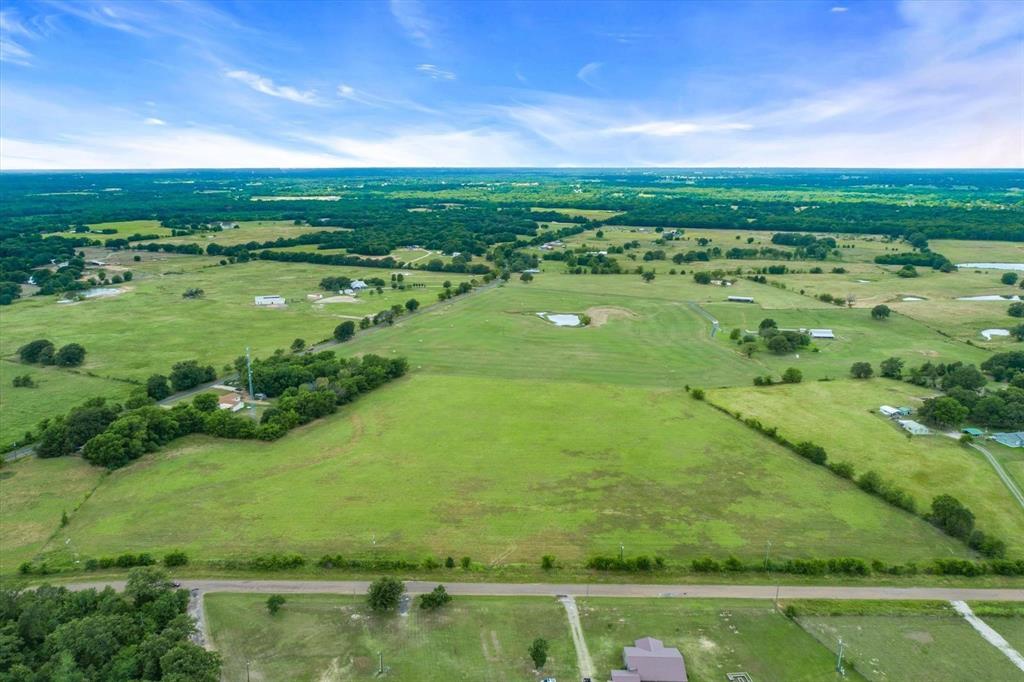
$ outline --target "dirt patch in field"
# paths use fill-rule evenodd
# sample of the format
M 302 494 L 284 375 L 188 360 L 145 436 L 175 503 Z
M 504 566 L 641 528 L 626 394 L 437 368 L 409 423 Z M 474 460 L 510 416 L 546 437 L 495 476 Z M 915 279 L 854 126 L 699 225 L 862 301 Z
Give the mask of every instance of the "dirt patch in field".
M 612 319 L 634 319 L 639 318 L 637 314 L 625 308 L 610 306 L 604 307 L 593 307 L 586 309 L 585 314 L 591 319 L 590 326 L 595 327 L 601 326 Z
M 904 634 L 905 638 L 924 644 L 931 644 L 934 640 L 930 633 L 923 631 L 911 631 Z
M 329 303 L 360 303 L 364 301 L 350 295 L 338 295 L 334 296 L 323 298 L 315 302 L 318 305 Z

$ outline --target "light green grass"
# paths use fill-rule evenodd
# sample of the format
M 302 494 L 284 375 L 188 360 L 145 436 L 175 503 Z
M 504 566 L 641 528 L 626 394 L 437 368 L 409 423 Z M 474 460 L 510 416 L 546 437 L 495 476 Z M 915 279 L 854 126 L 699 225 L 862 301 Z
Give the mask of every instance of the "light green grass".
M 555 211 L 573 217 L 580 216 L 592 220 L 606 220 L 622 213 L 621 211 L 602 209 L 563 208 L 533 207 L 530 211 L 539 212 Z
M 0 444 L 7 444 L 21 439 L 27 430 L 33 429 L 42 418 L 65 411 L 89 398 L 101 396 L 116 400 L 126 397 L 134 386 L 128 383 L 89 376 L 78 371 L 24 364 L 10 360 L 0 360 Z M 22 375 L 29 375 L 37 385 L 33 388 L 13 388 L 13 377 Z
M 980 241 L 952 240 L 932 240 L 929 247 L 934 251 L 942 254 L 955 263 L 978 262 L 999 262 L 1024 263 L 1024 242 Z M 999 274 L 990 270 L 990 274 Z
M 205 244 L 214 243 L 224 246 L 230 246 L 247 243 L 252 241 L 259 242 L 271 241 L 280 238 L 292 238 L 314 232 L 329 231 L 333 228 L 322 228 L 303 225 L 294 225 L 292 221 L 240 221 L 237 228 L 212 232 L 206 232 L 162 238 L 159 243 L 182 244 L 196 243 L 205 248 Z
M 805 630 L 826 646 L 837 650 L 839 637 L 843 639 L 846 656 L 866 679 L 874 681 L 929 682 L 933 680 L 1014 680 L 1020 678 L 1020 671 L 997 649 L 986 641 L 961 617 L 951 610 L 946 614 L 933 613 L 925 615 L 866 615 L 800 616 L 799 621 Z
M 708 399 L 732 411 L 760 420 L 764 425 L 778 427 L 782 435 L 795 442 L 810 440 L 824 447 L 832 460 L 853 463 L 858 473 L 873 469 L 914 496 L 920 509 L 926 511 L 935 495 L 952 494 L 973 510 L 981 529 L 1005 540 L 1014 556 L 1024 553 L 1024 514 L 982 454 L 942 435 L 909 437 L 892 422 L 877 413 L 878 407 L 885 404 L 918 408 L 922 399 L 935 393 L 912 385 L 884 379 L 817 382 L 755 389 L 739 388 L 712 391 Z
M 68 532 L 76 547 L 94 557 L 128 550 L 161 553 L 179 546 L 196 559 L 252 556 L 254 552 L 297 551 L 311 557 L 338 552 L 351 556 L 464 556 L 487 563 L 536 562 L 546 553 L 577 563 L 596 553 L 613 554 L 623 542 L 629 555 L 649 554 L 685 561 L 702 555 L 760 557 L 769 539 L 776 557 L 857 556 L 894 562 L 966 555 L 967 549 L 920 519 L 894 509 L 772 443 L 684 392 L 555 382 L 448 377 L 420 373 L 359 400 L 341 414 L 296 431 L 276 443 L 190 438 L 113 473 L 73 518 Z M 64 546 L 57 542 L 49 548 L 60 560 Z
M 554 599 L 518 598 L 454 597 L 454 601 L 436 613 L 424 612 L 414 604 L 408 615 L 376 615 L 366 607 L 364 597 L 329 595 L 286 595 L 287 602 L 276 616 L 270 616 L 265 608 L 266 594 L 207 594 L 205 606 L 213 641 L 224 658 L 223 675 L 226 680 L 246 680 L 246 661 L 253 680 L 375 680 L 381 653 L 389 681 L 425 682 L 456 680 L 535 680 L 548 676 L 569 681 L 577 676 L 575 655 L 564 610 Z M 531 642 L 539 636 L 549 641 L 549 658 L 540 675 L 535 672 L 527 651 Z
M 663 600 L 641 599 L 594 599 L 580 600 L 581 619 L 588 646 L 597 668 L 595 679 L 607 679 L 611 669 L 622 669 L 622 648 L 645 636 L 661 639 L 665 645 L 677 647 L 684 656 L 689 679 L 693 682 L 723 681 L 728 672 L 747 672 L 753 680 L 785 680 L 789 682 L 831 681 L 845 679 L 834 671 L 834 655 L 798 626 L 774 610 L 770 602 L 734 600 L 679 599 Z M 862 680 L 860 676 L 853 672 L 845 680 Z
M 92 232 L 88 233 L 77 233 L 73 231 L 50 233 L 46 236 L 59 236 L 72 238 L 77 237 L 87 237 L 100 240 L 111 239 L 130 236 L 135 234 L 169 236 L 171 232 L 170 228 L 162 227 L 159 220 L 133 220 L 92 224 L 88 226 Z M 112 229 L 116 230 L 116 234 L 100 234 L 99 230 Z
M 69 305 L 56 304 L 56 297 L 36 297 L 14 304 L 4 311 L 4 333 L 0 343 L 4 357 L 10 357 L 20 345 L 36 338 L 49 338 L 58 345 L 74 341 L 86 347 L 88 354 L 85 368 L 102 375 L 144 381 L 151 373 L 167 373 L 176 361 L 196 358 L 219 369 L 244 353 L 247 345 L 257 357 L 268 355 L 278 348 L 287 348 L 297 336 L 311 343 L 330 338 L 334 327 L 346 318 L 366 316 L 416 297 L 424 305 L 435 302 L 443 279 L 462 280 L 450 274 L 414 272 L 406 281 L 427 283 L 426 289 L 399 291 L 386 287 L 382 295 L 363 293 L 357 303 L 320 304 L 306 300 L 307 293 L 324 293 L 317 284 L 325 276 L 374 277 L 390 278 L 390 270 L 256 261 L 222 267 L 201 267 L 217 261 L 198 257 L 144 263 L 137 278 L 123 287 L 127 292 L 114 297 L 89 300 Z M 255 307 L 253 297 L 262 294 L 280 294 L 290 301 L 285 309 Z M 182 299 L 182 293 L 193 286 L 205 290 L 204 298 L 197 300 Z
M 104 470 L 89 465 L 79 458 L 67 457 L 43 460 L 32 458 L 5 464 L 0 473 L 0 573 L 11 574 L 23 562 L 31 559 L 59 528 L 62 511 L 71 514 L 104 475 Z M 69 558 L 74 560 L 77 547 L 69 545 L 65 548 Z

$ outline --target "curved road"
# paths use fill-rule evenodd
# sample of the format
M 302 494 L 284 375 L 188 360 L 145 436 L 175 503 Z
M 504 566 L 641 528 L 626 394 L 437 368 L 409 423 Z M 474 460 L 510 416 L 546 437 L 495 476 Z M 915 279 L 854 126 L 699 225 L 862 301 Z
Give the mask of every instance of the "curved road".
M 443 581 L 447 591 L 452 595 L 475 596 L 621 597 L 632 598 L 655 597 L 678 598 L 692 597 L 711 598 L 788 599 L 994 601 L 1024 601 L 1024 588 L 974 588 L 855 586 L 810 586 L 671 584 L 600 584 L 464 583 Z M 189 579 L 180 581 L 183 588 L 201 592 L 341 594 L 366 594 L 370 581 L 253 580 Z M 69 589 L 103 588 L 109 585 L 119 590 L 124 588 L 124 581 L 97 581 L 68 584 Z M 409 594 L 429 593 L 439 583 L 431 581 L 405 581 Z

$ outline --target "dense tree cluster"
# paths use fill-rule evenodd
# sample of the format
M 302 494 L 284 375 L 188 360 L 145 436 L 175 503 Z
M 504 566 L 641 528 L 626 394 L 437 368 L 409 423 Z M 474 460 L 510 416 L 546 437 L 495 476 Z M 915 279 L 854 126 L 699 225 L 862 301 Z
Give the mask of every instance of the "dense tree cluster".
M 946 394 L 925 400 L 919 414 L 923 420 L 944 428 L 954 427 L 969 421 L 975 425 L 1012 430 L 1024 429 L 1024 350 L 996 354 L 982 362 L 981 369 L 992 375 L 996 381 L 1009 383 L 1000 387 L 990 388 L 984 374 L 977 367 L 957 362 L 948 364 L 927 362 L 917 367 L 912 367 L 904 374 L 901 366 L 898 375 L 894 368 L 892 379 L 901 377 L 913 384 L 941 389 Z
M 189 641 L 195 626 L 187 611 L 188 591 L 173 588 L 163 571 L 153 568 L 135 568 L 129 575 L 125 591 L 117 594 L 112 588 L 71 591 L 63 587 L 44 585 L 33 590 L 0 592 L 0 678 L 22 682 L 131 680 L 177 682 L 217 682 L 220 678 L 220 657 Z

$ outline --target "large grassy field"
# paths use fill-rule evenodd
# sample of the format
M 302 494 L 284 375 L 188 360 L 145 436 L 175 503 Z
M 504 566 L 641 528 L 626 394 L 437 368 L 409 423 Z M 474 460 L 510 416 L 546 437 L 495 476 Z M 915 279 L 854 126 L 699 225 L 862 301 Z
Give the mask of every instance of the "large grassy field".
M 104 470 L 89 465 L 79 458 L 61 458 L 48 460 L 26 459 L 4 465 L 0 475 L 0 574 L 12 574 L 22 562 L 33 558 L 60 526 L 62 512 L 71 513 L 97 485 L 104 475 Z M 66 550 L 68 558 L 73 561 L 79 548 L 68 544 Z
M 775 610 L 771 603 L 747 600 L 667 599 L 588 599 L 580 601 L 581 620 L 588 646 L 597 668 L 597 679 L 607 679 L 610 670 L 622 668 L 622 648 L 645 635 L 661 639 L 665 645 L 677 647 L 684 657 L 691 682 L 708 682 L 724 680 L 727 672 L 747 672 L 753 680 L 785 680 L 789 682 L 816 682 L 864 679 L 855 672 L 844 678 L 835 672 L 835 658 L 831 651 Z
M 189 438 L 111 474 L 47 549 L 55 560 L 66 559 L 66 545 L 98 557 L 126 551 L 185 549 L 195 560 L 250 556 L 257 551 L 297 551 L 311 557 L 338 552 L 351 556 L 470 556 L 484 563 L 536 562 L 547 553 L 578 563 L 596 553 L 614 554 L 623 542 L 628 555 L 655 554 L 678 560 L 733 554 L 754 561 L 771 540 L 775 557 L 854 556 L 893 562 L 966 555 L 966 548 L 916 517 L 898 511 L 776 445 L 680 390 L 545 381 L 449 377 L 421 372 L 362 399 L 339 415 L 298 430 L 276 443 Z
M 287 348 L 297 336 L 311 343 L 330 338 L 334 327 L 346 318 L 358 318 L 415 298 L 425 305 L 435 302 L 443 280 L 467 280 L 450 274 L 411 272 L 407 281 L 427 284 L 423 289 L 401 291 L 385 288 L 383 295 L 364 293 L 353 303 L 325 303 L 307 301 L 309 293 L 331 294 L 318 289 L 318 282 L 326 276 L 373 277 L 391 278 L 388 270 L 255 261 L 223 267 L 215 266 L 216 259 L 194 257 L 139 263 L 137 278 L 121 287 L 126 291 L 114 297 L 92 299 L 73 304 L 56 304 L 56 297 L 34 297 L 11 306 L 4 312 L 4 333 L 0 345 L 3 357 L 10 357 L 20 345 L 36 338 L 49 338 L 58 345 L 75 341 L 87 348 L 87 359 L 83 369 L 100 375 L 144 381 L 151 373 L 167 373 L 176 361 L 195 358 L 219 368 L 243 354 L 249 345 L 256 356 L 268 355 L 278 348 Z M 279 294 L 289 301 L 285 309 L 254 306 L 253 297 L 260 294 Z M 205 291 L 203 299 L 184 299 L 181 293 L 194 286 Z
M 0 361 L 0 445 L 17 441 L 29 430 L 35 427 L 42 418 L 63 412 L 91 397 L 102 396 L 115 400 L 125 397 L 135 385 L 129 383 L 90 376 L 82 373 L 58 368 L 23 364 L 9 358 Z M 12 385 L 14 376 L 29 375 L 35 384 L 33 388 L 21 387 L 15 389 Z
M 266 594 L 212 594 L 205 596 L 205 606 L 214 645 L 224 658 L 223 679 L 244 680 L 248 671 L 251 680 L 296 681 L 316 680 L 327 681 L 375 679 L 381 654 L 387 673 L 384 679 L 413 682 L 440 682 L 450 680 L 536 680 L 548 676 L 566 680 L 576 678 L 576 660 L 564 609 L 553 599 L 459 597 L 437 613 L 421 611 L 414 602 L 407 615 L 376 615 L 366 607 L 364 597 L 325 595 L 289 595 L 281 612 L 271 617 L 265 608 Z M 534 671 L 527 649 L 537 636 L 549 641 L 549 658 L 541 673 Z
M 1017 680 L 1022 674 L 1000 651 L 990 644 L 947 604 L 935 604 L 930 607 L 918 606 L 903 613 L 891 614 L 891 608 L 884 605 L 864 609 L 862 613 L 852 613 L 856 608 L 838 608 L 836 613 L 828 613 L 829 609 L 814 608 L 810 614 L 798 616 L 798 621 L 807 632 L 829 649 L 837 650 L 839 637 L 843 640 L 846 659 L 852 661 L 857 673 L 874 682 L 894 681 L 927 682 L 934 680 Z M 1018 627 L 1022 617 L 995 619 L 985 616 L 984 620 L 999 631 L 1007 626 Z M 801 604 L 796 602 L 797 611 L 803 610 Z M 823 611 L 824 615 L 815 615 L 814 611 Z
M 953 494 L 976 514 L 979 527 L 1004 539 L 1014 554 L 1024 553 L 1024 514 L 991 467 L 980 453 L 942 435 L 911 437 L 876 411 L 883 404 L 918 408 L 923 398 L 935 393 L 909 384 L 884 379 L 852 380 L 815 382 L 755 389 L 739 388 L 711 391 L 710 400 L 734 412 L 756 418 L 766 425 L 778 427 L 783 435 L 793 441 L 809 440 L 824 446 L 832 461 L 850 461 L 859 473 L 872 469 L 914 495 L 920 509 L 926 509 L 934 497 L 941 494 Z

